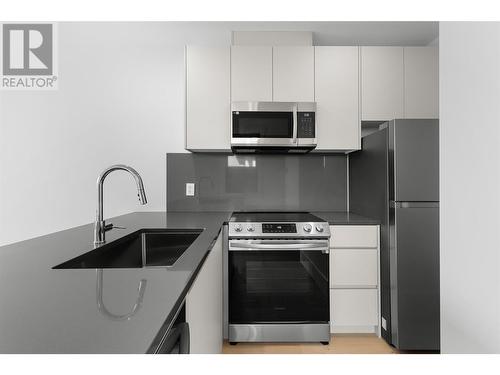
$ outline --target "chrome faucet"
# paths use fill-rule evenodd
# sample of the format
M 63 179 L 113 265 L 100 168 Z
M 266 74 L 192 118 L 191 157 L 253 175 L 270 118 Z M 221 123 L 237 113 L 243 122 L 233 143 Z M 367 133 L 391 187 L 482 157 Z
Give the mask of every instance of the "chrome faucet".
M 98 198 L 96 214 L 96 219 L 94 227 L 94 245 L 97 245 L 105 243 L 105 232 L 113 228 L 113 224 L 106 225 L 103 216 L 103 184 L 107 175 L 116 170 L 123 170 L 129 172 L 134 178 L 136 182 L 139 200 L 142 205 L 146 204 L 147 202 L 142 179 L 136 170 L 128 166 L 119 164 L 118 165 L 114 165 L 104 170 L 99 176 L 97 180 L 97 198 Z

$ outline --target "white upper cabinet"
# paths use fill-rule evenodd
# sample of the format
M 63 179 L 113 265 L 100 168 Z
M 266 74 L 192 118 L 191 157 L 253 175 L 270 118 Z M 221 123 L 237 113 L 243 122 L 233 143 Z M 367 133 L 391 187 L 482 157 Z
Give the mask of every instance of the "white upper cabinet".
M 438 50 L 434 47 L 403 47 L 371 46 L 367 47 L 345 46 L 238 46 L 212 47 L 186 46 L 186 149 L 194 151 L 230 151 L 231 101 L 317 102 L 316 127 L 317 151 L 350 151 L 360 149 L 361 121 L 386 121 L 398 118 L 438 118 Z
M 206 150 L 219 151 L 230 150 L 230 47 L 211 47 L 190 46 L 186 48 L 186 150 Z
M 315 77 L 314 81 L 315 99 L 317 104 L 316 121 L 316 137 L 318 141 L 317 150 L 323 151 L 334 150 L 354 150 L 360 148 L 359 80 L 359 47 L 345 47 L 317 46 L 315 50 Z
M 272 101 L 272 90 L 273 58 L 271 46 L 231 46 L 231 101 Z
M 439 118 L 439 64 L 438 49 L 434 47 L 404 47 L 404 76 L 405 98 L 405 118 Z
M 310 102 L 314 101 L 314 47 L 310 46 L 282 46 L 278 47 L 273 47 L 273 101 L 298 102 Z
M 390 120 L 404 117 L 404 99 L 403 47 L 361 47 L 361 96 L 362 120 L 367 121 L 381 121 Z

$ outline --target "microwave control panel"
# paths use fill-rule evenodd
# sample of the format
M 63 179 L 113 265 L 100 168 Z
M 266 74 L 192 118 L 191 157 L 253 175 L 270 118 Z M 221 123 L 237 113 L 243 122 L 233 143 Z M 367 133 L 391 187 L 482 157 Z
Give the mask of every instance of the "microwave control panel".
M 297 112 L 297 138 L 315 138 L 315 112 Z

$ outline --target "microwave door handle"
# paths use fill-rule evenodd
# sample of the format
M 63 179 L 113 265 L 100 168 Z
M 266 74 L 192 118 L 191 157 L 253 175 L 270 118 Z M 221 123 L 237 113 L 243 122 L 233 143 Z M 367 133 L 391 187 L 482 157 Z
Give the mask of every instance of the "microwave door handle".
M 298 118 L 297 113 L 298 109 L 297 108 L 297 104 L 294 104 L 293 107 L 293 143 L 296 144 L 298 143 L 297 138 L 298 132 L 297 134 L 298 124 Z

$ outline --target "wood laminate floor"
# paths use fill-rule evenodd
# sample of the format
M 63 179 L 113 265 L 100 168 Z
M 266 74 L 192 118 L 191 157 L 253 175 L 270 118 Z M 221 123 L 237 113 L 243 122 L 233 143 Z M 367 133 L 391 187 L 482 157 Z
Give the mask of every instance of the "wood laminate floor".
M 323 345 L 320 343 L 239 343 L 236 345 L 231 345 L 226 341 L 223 346 L 223 353 L 226 354 L 397 354 L 398 350 L 387 344 L 383 339 L 373 335 L 357 335 L 336 335 L 332 337 L 329 345 Z

